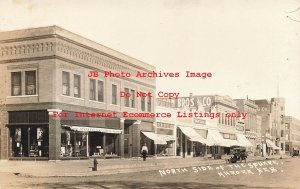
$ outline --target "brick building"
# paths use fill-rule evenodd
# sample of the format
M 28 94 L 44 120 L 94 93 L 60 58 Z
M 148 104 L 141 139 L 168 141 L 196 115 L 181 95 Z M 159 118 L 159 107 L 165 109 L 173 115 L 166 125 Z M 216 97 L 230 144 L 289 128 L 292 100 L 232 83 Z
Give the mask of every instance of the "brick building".
M 285 131 L 285 149 L 286 153 L 291 154 L 295 150 L 300 150 L 300 120 L 299 120 L 294 117 L 290 116 L 286 116 L 284 117 Z
M 281 131 L 283 120 L 282 121 L 284 114 L 284 104 L 275 102 L 278 100 L 272 99 L 274 100 L 270 101 L 266 99 L 263 99 L 259 100 L 255 100 L 255 104 L 259 107 L 258 108 L 257 114 L 262 117 L 261 118 L 262 122 L 261 127 L 261 135 L 262 147 L 263 155 L 270 154 L 279 154 L 283 152 L 283 146 L 279 143 L 280 139 Z M 280 101 L 283 102 L 285 101 Z
M 252 144 L 254 146 L 249 147 L 248 150 L 255 152 L 257 147 L 260 143 L 259 137 L 260 135 L 260 130 L 258 129 L 259 125 L 257 118 L 257 111 L 258 107 L 254 102 L 254 101 L 247 99 L 235 99 L 234 101 L 236 102 L 238 109 L 238 111 L 247 113 L 247 119 L 245 119 L 244 124 L 244 128 L 243 132 L 244 132 L 247 138 Z
M 154 112 L 154 97 L 134 97 L 123 98 L 119 95 L 122 90 L 134 95 L 138 91 L 155 93 L 156 83 L 155 78 L 139 78 L 135 77 L 123 78 L 104 77 L 103 71 L 122 72 L 127 72 L 134 76 L 137 71 L 147 72 L 155 70 L 153 66 L 140 61 L 56 26 L 37 28 L 4 32 L 0 32 L 0 129 L 1 133 L 0 150 L 1 159 L 37 158 L 55 160 L 66 158 L 85 158 L 102 154 L 125 157 L 139 156 L 142 142 L 148 143 L 150 154 L 154 153 L 153 141 L 144 136 L 142 132 L 154 132 L 153 124 L 156 119 L 148 118 L 124 118 L 123 111 L 134 112 Z M 90 71 L 96 71 L 100 75 L 93 77 L 89 77 Z M 92 113 L 98 113 L 96 117 L 86 115 L 85 112 Z M 78 116 L 85 114 L 85 118 Z M 104 116 L 115 115 L 110 118 Z

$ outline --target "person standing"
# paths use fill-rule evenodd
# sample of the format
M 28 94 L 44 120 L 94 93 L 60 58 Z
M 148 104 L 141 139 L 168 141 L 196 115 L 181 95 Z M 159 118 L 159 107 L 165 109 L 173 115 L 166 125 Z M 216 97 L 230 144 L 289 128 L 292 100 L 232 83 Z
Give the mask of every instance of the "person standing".
M 141 152 L 143 156 L 143 161 L 146 161 L 146 158 L 148 153 L 148 149 L 146 145 L 146 143 L 144 143 L 143 148 L 142 146 Z

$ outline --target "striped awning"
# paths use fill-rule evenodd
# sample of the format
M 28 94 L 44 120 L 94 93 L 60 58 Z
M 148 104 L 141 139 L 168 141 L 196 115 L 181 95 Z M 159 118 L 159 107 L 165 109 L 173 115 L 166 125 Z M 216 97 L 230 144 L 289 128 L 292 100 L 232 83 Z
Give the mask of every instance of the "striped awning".
M 68 127 L 71 129 L 71 130 L 85 132 L 98 132 L 107 133 L 118 134 L 122 133 L 122 130 L 114 129 L 101 128 L 99 127 L 79 126 L 63 125 L 61 126 Z

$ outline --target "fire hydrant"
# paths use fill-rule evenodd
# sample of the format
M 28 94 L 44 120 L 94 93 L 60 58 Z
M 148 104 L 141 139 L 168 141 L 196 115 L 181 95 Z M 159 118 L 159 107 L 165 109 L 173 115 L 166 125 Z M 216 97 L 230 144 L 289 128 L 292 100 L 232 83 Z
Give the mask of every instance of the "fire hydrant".
M 98 162 L 96 158 L 94 158 L 93 165 L 93 171 L 97 171 L 98 165 L 97 167 L 98 163 Z

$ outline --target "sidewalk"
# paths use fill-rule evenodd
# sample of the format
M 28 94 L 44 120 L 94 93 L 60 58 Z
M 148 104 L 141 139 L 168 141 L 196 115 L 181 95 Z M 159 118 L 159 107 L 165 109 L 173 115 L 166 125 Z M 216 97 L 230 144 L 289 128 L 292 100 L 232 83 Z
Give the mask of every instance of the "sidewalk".
M 147 159 L 147 161 L 142 161 L 142 159 L 114 159 L 98 160 L 98 171 L 92 171 L 93 159 L 85 160 L 76 160 L 58 161 L 54 162 L 50 161 L 12 161 L 0 162 L 0 172 L 6 173 L 19 174 L 23 176 L 34 177 L 53 177 L 76 176 L 89 176 L 106 175 L 122 173 L 138 172 L 172 168 L 179 168 L 204 165 L 224 164 L 226 160 L 205 160 L 200 157 L 195 158 L 189 158 L 155 159 Z M 249 156 L 247 161 L 265 160 L 266 157 L 253 156 Z M 281 156 L 271 156 L 267 159 L 279 159 Z M 288 158 L 288 156 L 284 156 L 286 157 L 281 158 Z

